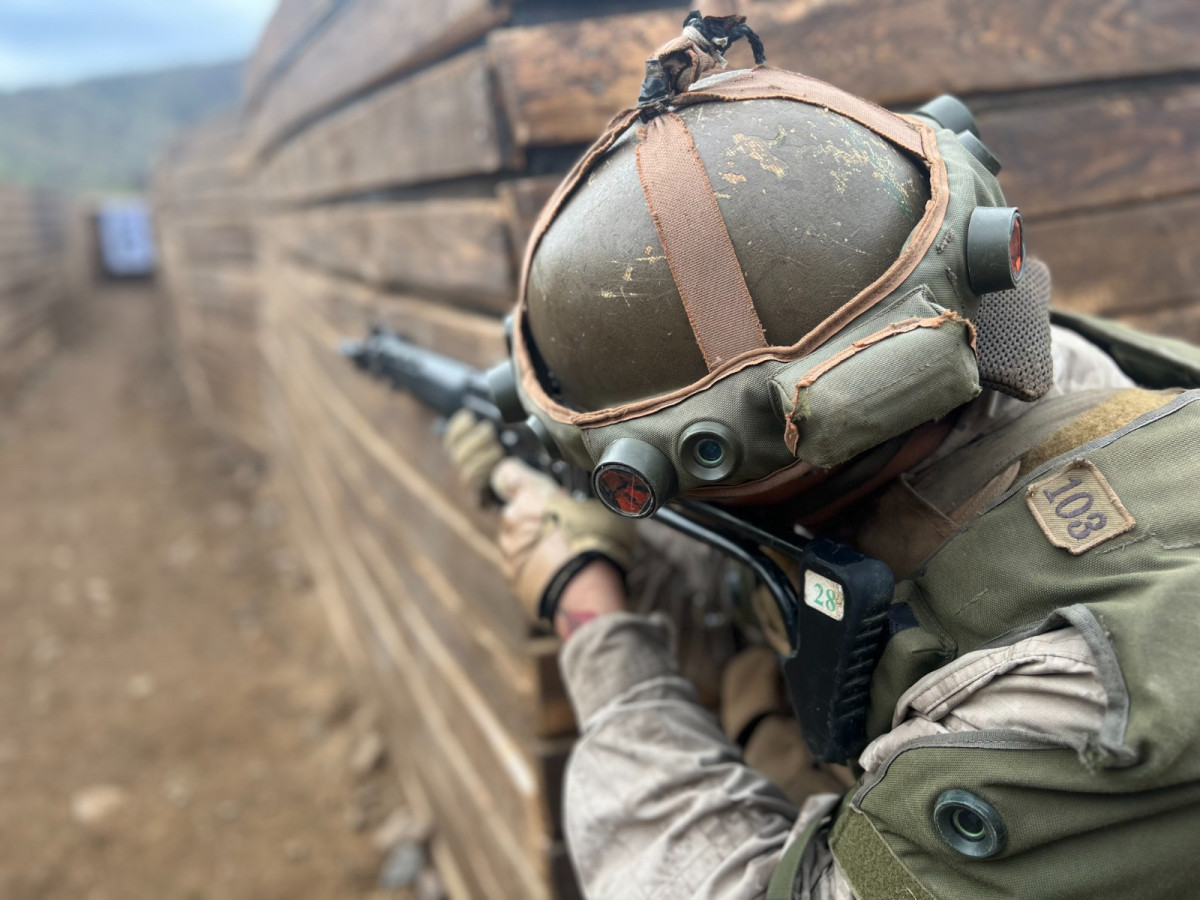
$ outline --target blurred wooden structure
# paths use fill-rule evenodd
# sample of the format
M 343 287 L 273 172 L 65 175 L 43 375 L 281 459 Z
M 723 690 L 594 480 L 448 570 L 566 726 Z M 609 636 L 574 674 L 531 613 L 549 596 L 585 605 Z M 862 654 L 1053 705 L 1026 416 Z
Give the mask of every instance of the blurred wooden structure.
M 245 165 L 239 116 L 230 116 L 205 123 L 179 136 L 168 148 L 154 174 L 150 200 L 157 227 L 159 275 L 173 302 L 181 369 L 192 405 L 206 420 L 262 453 L 266 451 L 267 441 L 261 403 L 262 358 L 257 341 L 260 307 L 255 233 L 252 218 L 252 188 Z
M 67 268 L 65 264 L 70 207 L 61 195 L 46 190 L 0 185 L 0 400 L 10 395 L 22 379 L 53 352 L 59 340 L 68 292 Z
M 337 357 L 338 342 L 381 320 L 424 344 L 483 366 L 503 353 L 500 318 L 511 302 L 521 248 L 539 207 L 566 168 L 612 113 L 635 100 L 648 51 L 679 32 L 684 4 L 556 0 L 283 0 L 248 68 L 244 105 L 236 116 L 179 138 L 155 179 L 165 276 L 175 297 L 189 386 L 197 406 L 271 456 L 338 640 L 381 699 L 410 801 L 439 821 L 433 852 L 454 896 L 504 898 L 568 895 L 573 888 L 560 837 L 558 782 L 573 726 L 557 677 L 554 640 L 530 632 L 502 585 L 491 517 L 466 502 L 445 462 L 427 412 L 359 376 Z M 764 40 L 772 64 L 807 72 L 899 109 L 944 92 L 958 93 L 975 108 L 984 140 L 1007 166 L 1002 179 L 1010 200 L 1025 211 L 1031 251 L 1051 262 L 1059 306 L 1122 316 L 1142 326 L 1200 340 L 1200 16 L 1193 0 L 837 0 L 736 0 Z M 748 49 L 736 47 L 732 64 L 749 65 Z

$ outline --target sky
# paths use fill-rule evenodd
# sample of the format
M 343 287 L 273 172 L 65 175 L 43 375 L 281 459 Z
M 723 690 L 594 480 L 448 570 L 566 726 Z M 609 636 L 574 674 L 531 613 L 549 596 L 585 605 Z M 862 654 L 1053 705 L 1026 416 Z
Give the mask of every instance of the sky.
M 249 56 L 277 0 L 0 0 L 0 90 L 70 83 L 101 76 L 231 60 Z

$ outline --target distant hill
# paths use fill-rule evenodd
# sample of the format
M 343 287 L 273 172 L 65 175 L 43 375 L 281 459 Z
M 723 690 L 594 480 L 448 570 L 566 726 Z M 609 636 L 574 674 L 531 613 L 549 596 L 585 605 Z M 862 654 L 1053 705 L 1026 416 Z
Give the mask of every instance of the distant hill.
M 38 88 L 0 94 L 0 180 L 55 186 L 69 190 L 137 190 L 143 187 L 154 156 L 177 130 L 237 104 L 241 87 L 242 62 L 181 68 L 137 75 L 108 77 L 64 87 Z

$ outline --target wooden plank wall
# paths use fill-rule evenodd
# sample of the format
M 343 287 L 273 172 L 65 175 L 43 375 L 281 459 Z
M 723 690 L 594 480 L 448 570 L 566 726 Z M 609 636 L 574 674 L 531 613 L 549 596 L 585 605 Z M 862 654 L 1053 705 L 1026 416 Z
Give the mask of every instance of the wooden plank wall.
M 492 515 L 465 502 L 440 449 L 432 417 L 410 400 L 363 379 L 337 357 L 338 342 L 382 320 L 423 344 L 483 366 L 502 354 L 500 319 L 512 300 L 520 251 L 538 210 L 567 166 L 613 112 L 636 98 L 647 53 L 679 31 L 684 4 L 556 0 L 283 0 L 248 69 L 245 101 L 236 118 L 183 137 L 161 166 L 156 191 L 165 272 L 175 296 L 195 401 L 267 449 L 334 630 L 350 661 L 381 700 L 409 801 L 438 820 L 433 853 L 455 897 L 564 897 L 574 891 L 559 832 L 558 780 L 573 728 L 554 664 L 555 642 L 529 628 L 502 586 Z M 1006 165 L 1003 181 L 1010 200 L 1026 211 L 1031 249 L 1052 263 L 1060 306 L 1115 315 L 1200 340 L 1200 17 L 1193 0 L 729 0 L 707 12 L 743 11 L 764 38 L 772 64 L 807 72 L 900 109 L 946 91 L 957 92 L 976 108 L 983 137 Z M 734 65 L 750 64 L 741 45 L 730 54 Z
M 278 466 L 291 486 L 289 514 L 312 537 L 309 554 L 320 557 L 328 613 L 349 656 L 383 702 L 408 796 L 437 819 L 433 854 L 455 896 L 490 898 L 570 896 L 574 888 L 559 834 L 558 784 L 574 723 L 557 677 L 554 640 L 533 631 L 503 586 L 492 515 L 467 502 L 440 448 L 432 416 L 409 399 L 362 378 L 336 352 L 339 341 L 383 320 L 418 342 L 483 366 L 504 353 L 500 316 L 510 305 L 515 271 L 509 221 L 496 184 L 524 170 L 522 154 L 508 137 L 484 34 L 512 10 L 488 0 L 460 0 L 437 6 L 390 0 L 358 0 L 340 12 L 248 110 L 247 149 L 254 157 L 264 309 L 263 349 L 269 366 L 268 408 Z
M 66 255 L 66 230 L 69 207 L 61 196 L 51 191 L 0 184 L 0 403 L 10 397 L 24 379 L 55 350 L 62 335 L 68 291 Z
M 253 201 L 247 180 L 240 117 L 232 115 L 206 123 L 178 137 L 164 154 L 155 171 L 151 201 L 158 233 L 161 279 L 173 301 L 181 368 L 190 399 L 200 416 L 260 452 L 267 444 L 261 400 L 262 360 L 257 341 L 260 302 L 255 236 L 250 214 Z

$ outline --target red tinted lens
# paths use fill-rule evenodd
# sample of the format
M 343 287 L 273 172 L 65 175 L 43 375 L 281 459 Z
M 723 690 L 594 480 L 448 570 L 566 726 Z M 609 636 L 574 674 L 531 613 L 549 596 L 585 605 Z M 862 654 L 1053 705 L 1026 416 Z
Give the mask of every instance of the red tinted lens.
M 1024 242 L 1023 237 L 1023 226 L 1021 217 L 1019 213 L 1014 215 L 1012 227 L 1010 233 L 1009 249 L 1011 270 L 1014 276 L 1019 276 L 1023 267 Z
M 645 515 L 654 507 L 654 496 L 649 484 L 640 474 L 627 468 L 618 466 L 608 466 L 598 471 L 594 482 L 598 498 L 611 510 L 623 516 L 638 517 Z

